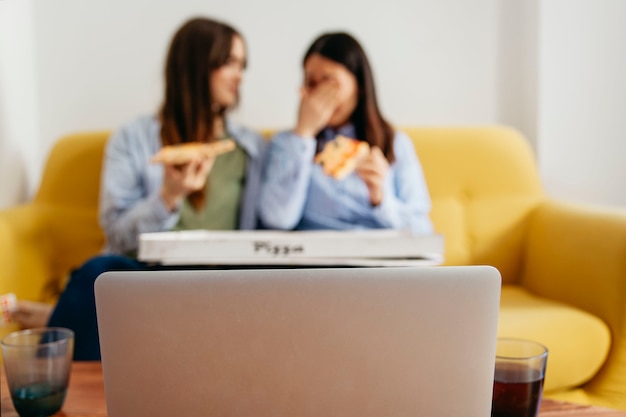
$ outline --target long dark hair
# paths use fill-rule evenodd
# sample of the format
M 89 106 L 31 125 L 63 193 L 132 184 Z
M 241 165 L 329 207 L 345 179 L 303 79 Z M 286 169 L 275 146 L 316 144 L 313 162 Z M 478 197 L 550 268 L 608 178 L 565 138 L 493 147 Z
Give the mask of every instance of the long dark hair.
M 211 73 L 228 62 L 234 37 L 244 38 L 234 28 L 224 23 L 201 17 L 197 17 L 187 21 L 174 35 L 167 54 L 165 69 L 165 88 L 164 101 L 160 110 L 161 128 L 160 137 L 163 146 L 189 142 L 210 142 L 214 140 L 216 118 L 222 118 L 227 108 L 217 108 L 213 102 L 210 80 Z M 196 210 L 200 210 L 204 204 L 207 190 L 203 188 L 188 195 L 187 199 Z
M 161 138 L 163 146 L 185 142 L 205 142 L 213 140 L 215 120 L 217 116 L 222 117 L 226 108 L 215 108 L 210 87 L 210 74 L 225 64 L 230 56 L 233 38 L 242 36 L 231 26 L 211 19 L 198 17 L 187 21 L 176 33 L 172 39 L 166 59 L 165 72 L 165 88 L 164 101 L 160 111 L 161 123 Z
M 366 141 L 372 146 L 378 146 L 383 152 L 390 164 L 396 159 L 393 150 L 394 131 L 391 126 L 383 117 L 378 107 L 372 71 L 366 55 L 362 47 L 356 39 L 347 33 L 338 32 L 324 34 L 317 38 L 306 52 L 303 61 L 303 66 L 311 55 L 318 54 L 324 57 L 342 65 L 356 77 L 358 89 L 358 102 L 350 120 L 355 126 L 357 138 Z

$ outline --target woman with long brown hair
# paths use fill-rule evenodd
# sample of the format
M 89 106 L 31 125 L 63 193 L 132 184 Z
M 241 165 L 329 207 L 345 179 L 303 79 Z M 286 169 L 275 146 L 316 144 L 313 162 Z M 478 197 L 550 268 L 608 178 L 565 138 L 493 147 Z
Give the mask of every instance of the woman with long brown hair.
M 264 140 L 256 133 L 230 122 L 225 115 L 238 103 L 239 87 L 246 64 L 245 44 L 241 35 L 229 25 L 205 18 L 195 18 L 185 23 L 177 32 L 172 40 L 166 60 L 164 101 L 158 114 L 141 117 L 120 129 L 109 141 L 105 156 L 101 200 L 101 223 L 107 235 L 107 251 L 118 254 L 132 254 L 137 248 L 138 233 L 180 229 L 254 229 L 257 224 L 255 205 L 259 184 Z M 194 142 L 215 142 L 229 138 L 237 143 L 235 150 L 214 158 L 204 158 L 200 155 L 181 166 L 171 164 L 155 165 L 150 162 L 151 157 L 163 146 Z
M 358 41 L 348 33 L 327 33 L 317 38 L 306 52 L 303 62 L 304 76 L 298 118 L 294 129 L 277 134 L 271 141 L 261 188 L 260 217 L 265 227 L 280 229 L 335 229 L 380 228 L 406 229 L 416 233 L 431 233 L 432 225 L 429 217 L 430 198 L 419 161 L 411 141 L 404 133 L 394 130 L 381 114 L 377 102 L 372 71 L 365 53 Z M 333 147 L 342 149 L 345 143 L 359 144 L 367 143 L 363 157 L 356 162 L 356 169 L 344 178 L 333 177 L 325 167 L 314 161 L 326 154 L 327 144 L 331 144 L 329 153 L 333 154 Z M 339 135 L 354 141 L 333 141 Z M 343 155 L 352 153 L 347 147 Z M 342 151 L 334 152 L 339 158 Z
M 167 55 L 165 69 L 165 91 L 162 105 L 156 114 L 137 118 L 119 129 L 109 140 L 106 147 L 101 185 L 100 222 L 106 237 L 106 246 L 103 254 L 90 259 L 71 274 L 69 281 L 49 319 L 47 325 L 70 328 L 75 332 L 74 359 L 79 360 L 98 360 L 100 355 L 94 296 L 94 281 L 103 271 L 157 269 L 135 259 L 140 233 L 184 229 L 253 229 L 257 227 L 256 205 L 266 142 L 259 134 L 228 121 L 227 114 L 239 101 L 239 89 L 246 63 L 246 52 L 243 36 L 228 24 L 205 18 L 195 18 L 186 22 L 174 35 Z M 218 156 L 194 155 L 183 163 L 151 163 L 153 156 L 165 146 L 192 143 L 216 143 L 223 140 L 234 141 L 234 149 Z M 14 315 L 17 322 L 35 324 L 32 315 L 36 315 L 41 326 L 51 311 L 25 302 Z

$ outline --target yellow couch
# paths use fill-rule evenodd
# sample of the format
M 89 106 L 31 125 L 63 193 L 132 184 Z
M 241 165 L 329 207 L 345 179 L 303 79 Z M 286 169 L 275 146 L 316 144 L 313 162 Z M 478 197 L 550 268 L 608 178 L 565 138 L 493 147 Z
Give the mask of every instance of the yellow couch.
M 446 265 L 489 264 L 499 268 L 504 281 L 499 328 L 499 335 L 529 338 L 545 343 L 550 350 L 545 389 L 549 397 L 626 409 L 626 210 L 587 207 L 554 201 L 544 194 L 532 153 L 525 139 L 514 130 L 496 126 L 465 128 L 404 128 L 413 139 L 424 169 L 433 200 L 432 218 L 436 229 L 446 237 Z M 33 201 L 27 204 L 0 211 L 0 294 L 11 291 L 24 299 L 54 302 L 63 287 L 68 271 L 99 251 L 103 243 L 103 235 L 97 224 L 97 204 L 102 152 L 109 132 L 93 132 L 65 137 L 57 143 L 49 157 L 41 185 Z

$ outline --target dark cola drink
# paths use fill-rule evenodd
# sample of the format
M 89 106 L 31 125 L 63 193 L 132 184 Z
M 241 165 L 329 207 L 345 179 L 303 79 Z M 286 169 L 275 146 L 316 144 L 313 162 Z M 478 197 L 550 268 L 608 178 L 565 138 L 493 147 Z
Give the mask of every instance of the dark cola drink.
M 542 370 L 529 368 L 528 366 L 511 363 L 509 364 L 498 364 L 495 371 L 494 385 L 493 390 L 492 417 L 536 417 L 537 415 L 542 396 L 544 378 Z

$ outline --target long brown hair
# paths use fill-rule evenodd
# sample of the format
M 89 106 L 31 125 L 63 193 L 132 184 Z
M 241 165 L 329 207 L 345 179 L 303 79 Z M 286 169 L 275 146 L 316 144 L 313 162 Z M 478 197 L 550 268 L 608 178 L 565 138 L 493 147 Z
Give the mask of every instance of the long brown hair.
M 172 40 L 167 55 L 165 69 L 165 86 L 164 101 L 160 110 L 161 128 L 160 137 L 163 146 L 189 142 L 210 142 L 214 140 L 216 120 L 223 119 L 226 108 L 217 108 L 213 101 L 210 80 L 211 73 L 228 62 L 234 37 L 244 38 L 235 29 L 226 24 L 206 18 L 198 17 L 188 21 L 177 31 Z M 196 210 L 200 210 L 205 200 L 205 188 L 188 194 L 187 199 Z
M 216 109 L 212 99 L 210 83 L 210 73 L 227 63 L 230 54 L 234 36 L 242 38 L 236 30 L 229 25 L 206 18 L 193 18 L 185 23 L 176 33 L 172 39 L 166 59 L 165 72 L 165 88 L 164 101 L 160 111 L 162 145 L 169 145 L 187 142 L 207 142 L 213 140 L 216 116 L 221 118 L 226 110 L 225 108 Z
M 367 142 L 372 146 L 378 146 L 383 152 L 390 164 L 395 161 L 393 146 L 394 131 L 390 124 L 384 119 L 378 107 L 372 70 L 364 50 L 357 40 L 347 33 L 338 32 L 323 34 L 315 40 L 306 53 L 303 60 L 303 66 L 312 54 L 318 54 L 342 65 L 356 77 L 358 88 L 358 103 L 349 121 L 354 124 L 358 138 Z

